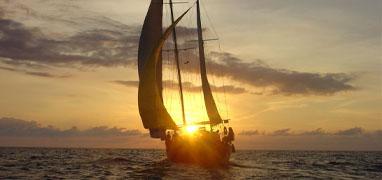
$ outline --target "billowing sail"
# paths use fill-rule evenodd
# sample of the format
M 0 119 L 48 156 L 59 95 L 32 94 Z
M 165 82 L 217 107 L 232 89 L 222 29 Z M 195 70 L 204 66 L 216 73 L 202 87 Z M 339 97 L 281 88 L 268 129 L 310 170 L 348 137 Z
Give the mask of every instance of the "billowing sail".
M 143 61 L 140 68 L 140 77 L 138 95 L 138 103 L 140 115 L 143 122 L 145 128 L 150 129 L 150 132 L 154 132 L 169 129 L 177 129 L 176 125 L 167 111 L 162 101 L 159 88 L 157 84 L 158 79 L 157 74 L 158 69 L 157 67 L 160 59 L 162 48 L 166 39 L 168 38 L 170 34 L 177 24 L 184 16 L 189 10 L 188 10 L 180 16 L 164 33 L 154 44 L 152 51 L 145 57 L 149 57 Z M 148 41 L 152 41 L 150 38 Z
M 151 52 L 153 51 L 154 47 L 161 37 L 162 35 L 162 30 L 163 24 L 162 26 L 163 8 L 163 0 L 151 0 L 150 6 L 145 19 L 140 39 L 138 53 L 138 68 L 139 76 L 140 78 L 143 71 L 143 65 L 147 62 Z M 158 58 L 157 71 L 157 84 L 160 91 L 160 95 L 162 98 L 162 57 Z
M 199 1 L 197 1 L 197 19 L 198 31 L 199 47 L 200 67 L 202 86 L 204 97 L 205 105 L 210 122 L 211 125 L 216 125 L 222 123 L 222 119 L 219 113 L 215 102 L 212 93 L 209 82 L 208 81 L 206 69 L 204 46 L 203 38 L 201 21 L 200 14 L 200 8 Z

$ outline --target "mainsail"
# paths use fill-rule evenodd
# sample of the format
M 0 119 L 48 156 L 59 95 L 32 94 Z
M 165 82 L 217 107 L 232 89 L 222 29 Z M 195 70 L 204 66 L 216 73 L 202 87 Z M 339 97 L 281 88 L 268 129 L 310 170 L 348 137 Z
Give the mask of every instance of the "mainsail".
M 203 93 L 204 95 L 204 99 L 205 105 L 210 122 L 211 125 L 216 125 L 222 123 L 222 119 L 219 113 L 215 102 L 212 93 L 210 85 L 208 81 L 207 74 L 205 58 L 204 45 L 203 36 L 203 32 L 202 28 L 201 21 L 200 7 L 199 0 L 197 0 L 197 15 L 198 35 L 199 49 L 200 67 L 202 86 Z
M 138 95 L 138 103 L 140 115 L 145 128 L 149 129 L 154 132 L 158 130 L 162 132 L 167 129 L 177 129 L 177 126 L 172 119 L 170 115 L 166 109 L 161 98 L 161 93 L 157 83 L 158 81 L 158 65 L 161 58 L 161 52 L 165 41 L 169 36 L 175 27 L 177 23 L 181 20 L 190 9 L 189 9 L 181 15 L 171 26 L 167 28 L 163 35 L 158 37 L 154 36 L 155 41 L 146 37 L 142 37 L 150 33 L 150 31 L 142 31 L 141 40 L 140 44 L 141 43 L 145 44 L 149 42 L 153 44 L 151 51 L 141 49 L 140 52 L 148 53 L 146 55 L 142 56 L 147 58 L 138 60 L 140 64 L 139 71 L 139 78 L 140 76 Z M 146 18 L 145 23 L 152 21 L 146 19 L 156 18 L 150 13 L 150 9 L 148 15 Z M 151 3 L 150 8 L 154 8 L 158 1 L 153 0 Z M 149 45 L 142 45 L 138 48 L 145 48 L 149 47 Z

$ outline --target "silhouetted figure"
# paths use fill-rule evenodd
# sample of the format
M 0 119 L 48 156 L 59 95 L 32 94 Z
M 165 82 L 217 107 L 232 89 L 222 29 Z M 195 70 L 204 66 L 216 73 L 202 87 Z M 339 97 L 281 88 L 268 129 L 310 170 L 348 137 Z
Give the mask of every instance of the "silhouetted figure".
M 229 141 L 227 136 L 223 136 L 222 141 L 224 143 L 228 143 L 228 141 Z
M 228 131 L 228 140 L 230 141 L 234 141 L 235 137 L 234 132 L 231 126 L 230 128 L 229 126 Z
M 169 131 L 168 131 L 166 135 L 166 140 L 171 140 L 171 135 Z
M 174 135 L 173 133 L 173 140 L 174 140 L 179 136 L 178 132 L 175 131 Z

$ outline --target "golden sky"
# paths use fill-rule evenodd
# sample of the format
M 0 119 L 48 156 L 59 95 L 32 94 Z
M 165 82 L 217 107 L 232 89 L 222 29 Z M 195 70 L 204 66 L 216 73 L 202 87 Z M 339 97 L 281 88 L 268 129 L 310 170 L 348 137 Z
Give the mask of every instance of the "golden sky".
M 282 1 L 270 0 L 211 0 L 202 2 L 219 36 L 221 48 L 220 52 L 209 52 L 209 71 L 215 75 L 212 79 L 216 80 L 215 95 L 223 117 L 231 119 L 231 124 L 237 132 L 265 132 L 269 134 L 285 129 L 290 133 L 303 133 L 321 128 L 326 132 L 334 133 L 353 128 L 361 128 L 363 132 L 374 132 L 382 129 L 381 30 L 381 1 L 375 0 L 325 0 L 319 1 L 307 0 L 303 1 L 287 0 Z M 137 105 L 137 89 L 134 83 L 138 80 L 136 67 L 137 45 L 139 33 L 150 1 L 134 0 L 87 0 L 71 1 L 13 0 L 0 2 L 0 118 L 4 117 L 35 121 L 43 126 L 51 125 L 60 129 L 68 129 L 74 126 L 80 129 L 86 129 L 99 126 L 116 127 L 139 130 L 145 132 L 139 116 Z M 198 105 L 188 102 L 188 118 L 192 119 L 205 118 Z M 225 96 L 218 89 L 223 81 L 231 87 Z M 192 3 L 179 5 L 178 14 Z M 172 107 L 172 113 L 180 117 L 176 107 Z M 191 93 L 185 99 L 199 98 Z M 186 79 L 192 80 L 190 72 L 186 72 Z M 213 33 L 206 32 L 207 36 L 212 37 Z M 206 26 L 211 27 L 209 22 L 205 21 Z M 166 92 L 171 95 L 176 93 Z

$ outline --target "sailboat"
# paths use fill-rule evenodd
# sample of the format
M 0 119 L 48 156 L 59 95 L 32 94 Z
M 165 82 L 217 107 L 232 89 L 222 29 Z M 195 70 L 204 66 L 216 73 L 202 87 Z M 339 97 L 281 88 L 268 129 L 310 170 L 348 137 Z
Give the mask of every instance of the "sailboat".
M 175 19 L 173 7 L 174 3 L 170 0 L 164 3 L 163 0 L 151 0 L 151 2 L 142 28 L 139 45 L 138 54 L 138 69 L 139 79 L 138 102 L 139 111 L 143 124 L 144 128 L 148 129 L 151 138 L 158 138 L 165 142 L 167 156 L 170 161 L 184 163 L 192 163 L 206 165 L 223 165 L 228 164 L 231 153 L 235 151 L 233 143 L 234 137 L 234 133 L 232 128 L 227 126 L 230 120 L 223 120 L 220 115 L 211 90 L 207 75 L 206 61 L 200 5 L 200 1 L 196 0 L 195 4 Z M 179 56 L 179 52 L 176 27 L 183 17 L 196 5 L 197 37 L 198 52 L 195 60 L 199 61 L 201 84 L 205 109 L 208 116 L 208 121 L 196 122 L 188 122 L 185 113 L 182 81 Z M 176 124 L 166 107 L 164 101 L 163 92 L 163 81 L 162 76 L 163 66 L 162 53 L 165 42 L 172 35 L 174 47 L 173 52 L 176 63 L 182 115 L 182 124 Z M 171 12 L 171 25 L 164 29 L 163 27 L 163 7 L 169 5 Z

